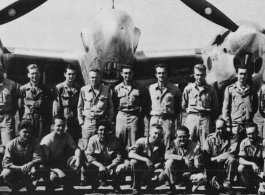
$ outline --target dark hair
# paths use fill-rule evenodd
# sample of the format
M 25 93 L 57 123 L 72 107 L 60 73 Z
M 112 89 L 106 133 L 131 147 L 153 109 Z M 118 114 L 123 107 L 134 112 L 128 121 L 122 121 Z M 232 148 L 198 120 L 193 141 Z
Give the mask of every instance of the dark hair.
M 132 65 L 130 65 L 122 64 L 120 68 L 120 72 L 123 72 L 123 69 L 132 69 L 130 70 L 134 71 L 134 69 Z
M 248 128 L 255 127 L 255 130 L 258 131 L 258 125 L 255 123 L 249 123 L 247 124 L 246 125 L 246 130 Z
M 247 65 L 241 64 L 240 64 L 236 66 L 236 73 L 238 73 L 238 69 L 243 69 L 247 70 L 248 73 L 248 69 Z
M 194 71 L 195 73 L 195 69 L 196 69 L 202 72 L 206 73 L 206 66 L 203 64 L 196 64 L 194 67 Z
M 71 64 L 67 64 L 65 67 L 65 74 L 67 71 L 67 69 L 74 70 L 76 73 L 77 70 L 75 66 Z
M 31 69 L 38 69 L 39 72 L 39 68 L 38 65 L 34 64 L 31 64 L 27 66 L 27 73 L 29 73 Z
M 151 130 L 153 128 L 163 130 L 163 127 L 161 125 L 155 124 L 151 126 Z
M 189 134 L 189 129 L 185 126 L 179 126 L 176 131 L 184 131 L 188 136 Z
M 101 76 L 101 70 L 98 68 L 92 68 L 92 70 L 91 68 L 89 72 L 95 72 L 100 74 Z
M 33 127 L 31 123 L 29 122 L 31 121 L 26 120 L 22 120 L 18 126 L 18 132 L 19 132 L 24 129 L 30 129 L 32 132 L 34 128 Z
M 160 63 L 162 64 L 159 64 L 155 65 L 155 70 L 158 68 L 165 68 L 167 73 L 168 73 L 168 68 L 166 64 Z
M 109 121 L 104 119 L 102 120 L 97 123 L 96 124 L 96 129 L 98 130 L 99 127 L 102 126 L 106 127 L 109 132 L 111 129 L 111 125 Z
M 56 116 L 53 116 L 52 121 L 52 125 L 56 124 L 55 123 L 55 121 L 56 119 L 61 120 L 65 122 L 66 119 L 63 117 L 58 115 L 54 115 Z
M 216 119 L 214 124 L 216 125 L 217 121 L 222 121 L 225 125 L 226 126 L 227 125 L 225 120 L 223 118 L 219 117 L 220 118 Z

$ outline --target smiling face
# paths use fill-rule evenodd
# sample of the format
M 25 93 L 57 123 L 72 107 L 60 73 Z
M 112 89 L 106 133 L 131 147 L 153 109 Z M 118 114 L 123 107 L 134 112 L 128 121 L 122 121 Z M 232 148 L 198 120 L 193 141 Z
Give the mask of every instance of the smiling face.
M 163 136 L 162 137 L 163 133 L 163 129 L 161 128 L 153 127 L 152 126 L 150 130 L 150 134 L 149 138 L 151 142 L 157 142 L 161 140 Z
M 195 83 L 200 86 L 205 84 L 205 80 L 206 76 L 205 72 L 198 69 L 194 69 L 194 73 Z
M 18 132 L 20 140 L 23 142 L 27 142 L 31 137 L 32 133 L 32 129 L 28 128 L 24 128 L 22 129 Z
M 29 78 L 31 82 L 38 83 L 40 79 L 40 75 L 41 76 L 38 68 L 34 68 L 27 70 L 29 71 L 28 74 L 28 78 Z
M 189 139 L 189 134 L 182 130 L 177 130 L 176 134 L 176 138 L 177 142 L 179 145 L 180 146 L 184 146 L 188 143 Z
M 55 134 L 59 135 L 63 134 L 63 133 L 65 129 L 65 121 L 60 119 L 55 119 L 53 126 L 52 124 L 52 129 Z
M 156 69 L 156 76 L 159 82 L 163 82 L 162 83 L 166 81 L 167 77 L 167 72 L 166 68 L 158 67 Z

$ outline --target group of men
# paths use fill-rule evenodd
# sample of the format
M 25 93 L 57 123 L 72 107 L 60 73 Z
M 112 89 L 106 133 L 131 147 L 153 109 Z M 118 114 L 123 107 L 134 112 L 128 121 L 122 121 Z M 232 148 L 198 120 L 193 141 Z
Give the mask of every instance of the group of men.
M 75 66 L 68 64 L 65 69 L 64 75 L 66 79 L 63 83 L 58 84 L 53 91 L 40 81 L 40 73 L 37 65 L 33 64 L 27 67 L 30 82 L 20 87 L 12 81 L 4 77 L 3 67 L 0 65 L 0 120 L 3 162 L 3 170 L 1 174 L 14 193 L 18 193 L 21 183 L 17 182 L 21 178 L 30 193 L 34 193 L 37 179 L 41 176 L 47 181 L 47 190 L 52 191 L 55 184 L 64 184 L 65 193 L 74 194 L 73 182 L 78 177 L 82 166 L 85 181 L 90 183 L 93 193 L 98 190 L 99 185 L 104 185 L 110 178 L 114 189 L 117 193 L 121 191 L 120 186 L 126 175 L 130 174 L 132 178 L 132 194 L 140 194 L 142 185 L 147 184 L 146 190 L 152 191 L 165 180 L 170 186 L 169 194 L 175 194 L 175 184 L 185 183 L 187 193 L 195 192 L 206 172 L 207 181 L 206 188 L 211 192 L 218 190 L 225 190 L 231 193 L 234 177 L 239 170 L 239 178 L 250 192 L 257 191 L 258 184 L 262 182 L 263 178 L 260 174 L 264 163 L 265 153 L 265 142 L 258 134 L 258 126 L 252 122 L 254 115 L 258 108 L 258 102 L 257 95 L 247 83 L 248 69 L 246 65 L 237 66 L 237 73 L 238 81 L 226 88 L 223 103 L 222 117 L 219 116 L 219 103 L 217 94 L 214 87 L 206 83 L 206 67 L 202 64 L 194 65 L 194 74 L 195 82 L 188 85 L 184 90 L 183 95 L 177 86 L 168 82 L 168 70 L 166 65 L 160 64 L 155 66 L 157 82 L 147 87 L 141 85 L 133 80 L 134 70 L 132 66 L 122 65 L 120 70 L 123 81 L 112 90 L 108 86 L 101 84 L 101 70 L 92 68 L 89 73 L 89 84 L 81 88 L 75 81 L 77 71 Z M 18 128 L 18 137 L 14 139 L 14 115 L 18 109 L 20 121 Z M 181 112 L 187 112 L 185 126 L 181 126 L 182 122 Z M 78 141 L 82 136 L 83 146 L 82 151 L 78 146 Z M 149 126 L 148 136 L 144 137 L 144 126 Z M 115 133 L 111 130 L 112 122 L 116 122 Z M 261 113 L 265 111 L 263 101 L 261 107 Z M 147 117 L 148 124 L 145 124 L 144 117 Z M 260 99 L 265 102 L 265 97 Z

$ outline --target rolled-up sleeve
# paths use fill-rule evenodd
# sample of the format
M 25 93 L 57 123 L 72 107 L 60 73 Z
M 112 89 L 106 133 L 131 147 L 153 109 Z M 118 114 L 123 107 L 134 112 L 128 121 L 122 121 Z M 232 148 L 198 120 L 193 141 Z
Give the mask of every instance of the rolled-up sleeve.
M 93 156 L 95 149 L 95 147 L 91 139 L 90 139 L 86 150 L 85 153 L 86 158 L 89 163 L 91 163 L 91 162 L 96 160 L 97 159 Z
M 2 163 L 3 168 L 9 168 L 12 164 L 13 166 L 14 160 L 12 154 L 12 145 L 9 143 L 11 142 L 9 142 L 6 147 L 4 157 Z

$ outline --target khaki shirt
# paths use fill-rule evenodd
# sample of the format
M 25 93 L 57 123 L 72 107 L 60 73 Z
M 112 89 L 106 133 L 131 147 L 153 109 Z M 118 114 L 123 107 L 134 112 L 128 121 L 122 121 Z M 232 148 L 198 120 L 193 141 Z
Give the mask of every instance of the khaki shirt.
M 67 118 L 72 117 L 77 118 L 77 107 L 79 96 L 80 89 L 79 85 L 75 83 L 73 87 L 69 88 L 65 82 L 62 83 L 58 84 L 55 89 L 55 95 L 53 105 L 53 115 L 57 115 L 64 116 L 67 120 Z
M 8 168 L 12 165 L 21 166 L 30 162 L 36 163 L 40 163 L 42 160 L 41 155 L 41 151 L 40 149 L 38 140 L 35 138 L 31 137 L 26 147 L 22 146 L 19 141 L 19 137 L 18 137 L 8 142 L 7 146 L 6 144 L 5 154 L 2 162 L 3 168 Z
M 122 82 L 115 87 L 113 97 L 113 101 L 115 109 L 116 109 L 119 111 L 123 111 L 128 112 L 142 109 L 144 98 L 143 86 L 142 88 L 138 83 L 134 82 L 133 83 L 129 90 L 124 83 L 125 82 Z
M 154 84 L 150 85 L 149 90 L 148 90 L 150 95 L 151 101 L 151 110 L 150 115 L 154 115 L 158 116 L 165 115 L 170 115 L 175 118 L 176 118 L 177 114 L 181 112 L 181 93 L 178 87 L 173 84 L 167 82 L 167 86 L 162 90 L 161 91 L 157 83 Z
M 253 90 L 248 86 L 246 86 L 245 90 L 242 92 L 239 88 L 236 82 L 226 88 L 224 96 L 223 108 L 222 112 L 223 118 L 227 123 L 227 125 L 232 125 L 233 123 L 237 123 L 239 124 L 244 123 L 248 123 L 253 121 L 254 114 L 255 114 L 258 108 L 258 97 L 256 93 L 251 91 Z
M 204 146 L 204 151 L 211 157 L 215 157 L 227 152 L 231 154 L 236 155 L 237 151 L 237 148 L 238 144 L 237 140 L 233 140 L 230 135 L 228 135 L 222 140 L 218 134 L 220 133 L 216 132 L 208 135 Z M 228 131 L 227 133 L 229 133 Z
M 265 156 L 265 140 L 263 139 L 264 138 L 258 137 L 254 146 L 252 144 L 248 138 L 243 139 L 240 145 L 240 150 L 238 156 L 243 158 L 248 161 L 255 162 L 259 167 L 263 167 L 264 160 Z
M 138 139 L 135 144 L 130 150 L 130 153 L 135 153 L 141 156 L 145 157 L 149 159 L 155 164 L 159 163 L 163 163 L 164 162 L 164 158 L 165 146 L 162 142 L 158 142 L 153 148 L 153 150 L 151 150 L 151 147 L 148 140 L 149 137 L 144 137 L 139 139 Z
M 13 81 L 6 78 L 5 78 L 3 82 L 3 85 L 0 86 L 0 114 L 3 113 L 11 113 L 15 114 L 17 110 L 17 101 L 19 92 L 17 86 L 17 84 Z
M 122 163 L 122 148 L 121 148 L 119 140 L 115 135 L 111 134 L 109 138 L 108 138 L 106 142 L 101 141 L 99 136 L 97 135 L 92 136 L 89 140 L 88 146 L 85 152 L 86 158 L 89 163 L 93 161 L 97 161 L 106 166 L 112 164 L 110 163 L 114 162 L 118 164 Z
M 207 113 L 211 114 L 215 119 L 219 112 L 219 103 L 217 94 L 215 89 L 211 86 L 207 84 L 206 84 L 202 86 L 201 85 L 202 89 L 201 91 L 196 84 L 197 83 L 192 83 L 185 87 L 182 98 L 182 108 L 184 112 L 185 110 L 188 114 L 193 113 Z M 200 108 L 198 111 L 198 107 Z
M 85 117 L 93 119 L 93 118 L 98 117 L 107 116 L 109 121 L 112 122 L 112 121 L 114 114 L 114 109 L 111 94 L 110 88 L 109 87 L 101 84 L 98 90 L 93 89 L 91 85 L 88 85 L 81 88 L 77 110 L 78 108 L 78 117 L 79 123 L 81 126 L 84 122 Z
M 52 97 L 52 93 L 50 88 L 44 84 L 41 84 L 40 87 L 32 87 L 30 82 L 20 87 L 19 109 L 20 113 L 20 118 L 21 118 L 30 119 L 32 114 L 36 114 L 40 116 L 41 119 L 49 119 L 51 118 L 52 106 L 52 102 L 53 98 Z
M 179 155 L 179 156 L 187 158 L 189 160 L 194 162 L 194 167 L 198 168 L 196 169 L 200 169 L 202 168 L 204 164 L 203 161 L 203 157 L 202 152 L 199 145 L 194 142 L 190 140 L 189 141 L 187 149 L 181 146 L 179 146 L 178 141 L 175 139 L 176 140 L 172 141 L 169 147 L 166 152 L 169 154 L 172 154 Z

